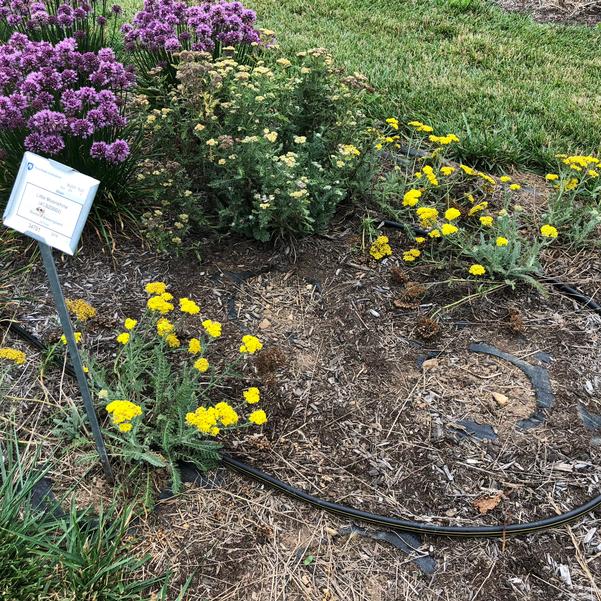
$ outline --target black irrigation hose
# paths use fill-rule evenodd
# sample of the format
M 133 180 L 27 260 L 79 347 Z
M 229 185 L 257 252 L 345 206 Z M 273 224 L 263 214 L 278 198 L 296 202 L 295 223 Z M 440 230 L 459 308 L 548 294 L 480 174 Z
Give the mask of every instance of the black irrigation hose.
M 564 513 L 532 522 L 513 524 L 501 524 L 489 526 L 446 526 L 380 515 L 368 512 L 319 498 L 284 482 L 258 469 L 228 455 L 222 455 L 222 462 L 226 467 L 296 499 L 328 512 L 347 518 L 377 525 L 395 530 L 435 536 L 466 538 L 483 538 L 530 534 L 567 524 L 601 507 L 601 494 L 580 506 Z M 589 309 L 601 314 L 601 306 L 592 299 L 576 289 L 553 278 L 543 277 L 541 281 L 551 284 L 560 291 Z M 9 329 L 40 350 L 45 350 L 44 344 L 17 324 L 11 322 Z

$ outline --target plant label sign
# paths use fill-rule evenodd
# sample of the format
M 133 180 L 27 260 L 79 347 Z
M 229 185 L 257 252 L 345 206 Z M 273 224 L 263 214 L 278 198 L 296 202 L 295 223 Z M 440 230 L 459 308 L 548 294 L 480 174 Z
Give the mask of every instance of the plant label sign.
M 4 225 L 70 255 L 74 254 L 100 182 L 65 165 L 29 152 L 25 153 L 3 217 Z

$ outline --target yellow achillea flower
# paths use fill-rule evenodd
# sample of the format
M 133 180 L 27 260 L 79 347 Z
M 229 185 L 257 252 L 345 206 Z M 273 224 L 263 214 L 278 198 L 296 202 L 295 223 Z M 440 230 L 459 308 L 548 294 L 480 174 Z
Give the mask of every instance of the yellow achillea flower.
M 433 129 L 432 127 L 422 123 L 419 121 L 411 121 L 406 124 L 416 129 L 417 131 L 426 133 L 430 133 L 434 130 Z
M 511 182 L 512 180 L 511 176 L 505 175 L 499 178 L 501 182 L 506 183 Z
M 220 337 L 222 332 L 222 326 L 219 322 L 208 319 L 204 321 L 203 320 L 202 325 L 208 335 L 214 338 Z
M 460 167 L 464 173 L 468 175 L 473 176 L 477 175 L 477 171 L 472 168 L 466 165 L 462 164 L 460 164 Z
M 391 117 L 391 118 L 386 119 L 386 123 L 388 123 L 393 129 L 398 130 L 399 126 L 399 121 L 395 118 Z
M 253 354 L 261 350 L 263 346 L 262 342 L 256 337 L 252 335 L 246 335 L 242 337 L 242 344 L 240 347 L 240 353 Z
M 404 195 L 402 203 L 405 206 L 414 207 L 419 201 L 419 199 L 422 195 L 422 191 L 418 189 L 409 189 Z
M 158 335 L 162 337 L 166 336 L 174 331 L 174 326 L 168 319 L 164 318 L 160 318 L 157 322 L 156 327 Z
M 192 315 L 198 314 L 200 311 L 200 309 L 196 303 L 192 300 L 185 297 L 179 299 L 180 307 L 180 311 Z
M 425 165 L 422 169 L 422 171 L 426 176 L 431 185 L 435 186 L 439 186 L 439 182 L 437 178 L 434 173 L 434 171 L 432 167 L 428 165 Z
M 421 256 L 421 252 L 417 249 L 411 249 L 409 250 L 404 252 L 403 255 L 403 260 L 407 262 L 411 262 L 415 261 L 417 257 Z
M 484 201 L 470 208 L 468 215 L 471 216 L 477 213 L 478 212 L 485 210 L 488 206 L 488 202 Z
M 172 294 L 168 292 L 163 292 L 165 293 L 160 294 L 160 298 L 165 301 L 170 301 L 174 298 Z
M 187 413 L 185 419 L 188 424 L 197 428 L 198 431 L 205 434 L 209 434 L 215 436 L 219 433 L 219 429 L 217 426 L 217 421 L 218 415 L 214 407 L 204 408 L 206 407 L 199 407 L 193 412 Z
M 86 321 L 96 316 L 96 309 L 84 300 L 82 299 L 70 300 L 72 299 L 66 299 L 66 305 L 69 311 L 75 316 L 77 320 L 82 321 Z
M 158 282 L 151 282 L 145 285 L 145 291 L 149 294 L 160 295 L 166 292 L 167 287 L 165 283 L 156 281 Z
M 479 220 L 482 225 L 486 227 L 490 227 L 494 224 L 493 223 L 494 220 L 492 216 L 481 216 Z
M 421 222 L 421 223 L 425 228 L 433 224 L 436 220 L 439 214 L 437 209 L 432 207 L 421 207 L 417 209 L 416 213 Z
M 166 300 L 159 296 L 154 296 L 149 298 L 146 305 L 149 310 L 159 312 L 164 315 L 170 312 L 174 309 L 174 305 L 170 303 Z
M 554 173 L 548 173 L 547 175 L 546 173 L 545 179 L 548 181 L 554 181 L 558 179 L 559 177 L 559 175 Z
M 474 276 L 481 276 L 485 274 L 487 269 L 483 266 L 479 264 L 472 264 L 469 269 L 469 273 Z
M 377 237 L 370 247 L 370 254 L 374 259 L 379 260 L 387 256 L 392 255 L 392 250 L 389 244 L 389 240 L 387 236 L 382 235 Z
M 565 189 L 569 191 L 574 189 L 578 186 L 579 180 L 576 178 L 571 178 L 565 186 Z
M 207 359 L 205 358 L 200 358 L 196 360 L 194 364 L 194 368 L 198 370 L 201 373 L 205 373 L 209 368 L 209 363 Z
M 459 142 L 459 138 L 454 134 L 447 134 L 446 136 L 442 136 L 430 135 L 429 138 L 430 141 L 441 145 L 447 145 L 453 142 Z
M 165 336 L 165 340 L 167 344 L 170 348 L 179 348 L 181 344 L 180 340 L 178 338 L 175 334 L 172 333 Z
M 447 223 L 446 223 L 441 226 L 441 230 L 442 236 L 448 236 L 453 234 L 457 232 L 459 228 L 453 224 Z
M 119 425 L 125 422 L 129 422 L 136 417 L 142 415 L 142 410 L 140 406 L 127 400 L 114 400 L 106 406 L 106 410 L 111 416 L 113 424 Z
M 8 347 L 0 348 L 0 359 L 11 361 L 18 365 L 24 364 L 26 360 L 26 356 L 24 352 L 13 348 Z
M 188 345 L 188 352 L 191 354 L 195 355 L 201 352 L 202 350 L 202 346 L 200 340 L 196 338 L 191 338 Z
M 258 410 L 251 413 L 248 418 L 248 421 L 257 425 L 262 425 L 267 422 L 267 417 L 265 411 L 261 410 Z
M 237 424 L 239 419 L 237 412 L 226 402 L 220 402 L 215 405 L 215 409 L 218 419 L 221 423 L 225 427 Z
M 508 239 L 504 237 L 500 236 L 496 238 L 496 246 L 499 247 L 504 247 L 508 245 Z
M 418 244 L 424 244 L 426 242 L 426 238 L 420 236 L 415 238 L 415 242 Z
M 342 155 L 347 156 L 359 156 L 361 153 L 359 149 L 355 146 L 351 144 L 346 144 L 342 145 L 339 145 L 339 151 Z
M 440 172 L 445 176 L 449 176 L 453 173 L 454 173 L 456 169 L 452 167 L 448 166 L 443 166 L 442 168 L 441 166 Z
M 278 137 L 278 132 L 266 130 L 264 134 L 264 138 L 268 140 L 270 142 L 274 144 Z
M 260 400 L 260 390 L 256 387 L 251 387 L 242 392 L 244 397 L 244 398 L 248 404 L 257 404 Z
M 558 236 L 558 230 L 553 226 L 549 224 L 546 224 L 541 227 L 541 233 L 544 237 L 551 238 L 557 238 Z
M 129 342 L 130 338 L 130 334 L 128 332 L 124 332 L 119 334 L 116 338 L 117 342 L 123 345 L 125 345 Z
M 80 343 L 82 339 L 82 334 L 83 333 L 75 331 L 77 332 L 74 332 L 74 338 L 76 343 Z M 63 334 L 60 339 L 63 345 L 67 344 L 66 336 Z
M 513 191 L 516 191 L 521 189 L 521 185 L 516 183 L 509 185 L 509 189 Z
M 428 234 L 429 237 L 435 239 L 433 238 L 437 238 L 441 237 L 441 234 L 439 230 L 437 229 L 432 229 Z
M 133 330 L 137 325 L 138 321 L 134 319 L 128 318 L 126 318 L 124 324 L 124 328 L 127 330 Z
M 460 217 L 461 216 L 461 212 L 457 209 L 452 207 L 446 210 L 444 215 L 445 217 L 448 221 L 452 221 Z
M 128 422 L 126 422 L 119 424 L 119 430 L 122 432 L 128 432 L 132 430 L 133 426 L 132 424 Z
M 591 178 L 595 178 L 599 177 L 599 172 L 595 170 L 591 169 L 592 170 L 588 170 L 587 173 Z
M 496 186 L 497 183 L 494 179 L 494 178 L 487 174 L 482 172 L 478 172 L 477 175 L 492 186 Z

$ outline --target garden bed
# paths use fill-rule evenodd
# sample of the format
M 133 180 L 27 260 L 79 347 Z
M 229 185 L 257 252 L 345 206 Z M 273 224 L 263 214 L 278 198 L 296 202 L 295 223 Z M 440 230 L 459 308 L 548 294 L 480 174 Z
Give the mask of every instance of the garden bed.
M 449 307 L 477 290 L 476 284 L 460 279 L 449 287 L 453 274 L 430 264 L 399 266 L 394 258 L 377 265 L 363 250 L 355 225 L 339 221 L 330 235 L 274 248 L 238 240 L 203 248 L 203 263 L 156 256 L 121 238 L 111 259 L 90 236 L 78 258 L 67 260 L 60 269 L 67 296 L 85 298 L 99 310 L 85 335 L 98 340 L 98 353 L 114 351 L 114 329 L 125 315 L 136 314 L 146 301 L 142 284 L 155 278 L 168 282 L 175 294 L 187 294 L 224 324 L 223 346 L 250 332 L 258 332 L 266 347 L 255 363 L 270 421 L 262 434 L 244 435 L 244 444 L 228 436 L 225 449 L 289 483 L 326 498 L 383 514 L 457 525 L 525 522 L 573 508 L 599 492 L 600 433 L 585 428 L 577 407 L 599 414 L 601 355 L 598 346 L 599 318 L 548 288 L 546 296 L 531 288 L 504 289 Z M 501 543 L 425 540 L 422 549 L 438 563 L 433 578 L 425 578 L 407 555 L 382 543 L 340 533 L 349 523 L 306 507 L 233 474 L 218 471 L 210 488 L 187 487 L 184 495 L 160 504 L 144 525 L 140 549 L 151 552 L 158 567 L 173 567 L 182 579 L 194 573 L 192 599 L 352 599 L 392 599 L 410 595 L 463 599 L 467 580 L 472 594 L 508 599 L 558 599 L 596 590 L 582 563 L 593 573 L 600 569 L 598 523 L 592 515 L 569 531 L 563 530 Z M 25 371 L 11 394 L 14 399 L 45 393 L 46 403 L 23 404 L 26 427 L 44 433 L 50 448 L 60 442 L 48 433 L 47 406 L 72 403 L 78 394 L 56 368 L 46 367 L 40 391 Z M 548 370 L 556 404 L 543 425 L 526 431 L 515 426 L 536 410 L 533 389 L 523 372 L 505 361 L 468 351 L 469 344 L 483 341 Z M 92 448 L 70 450 L 53 474 L 58 492 L 79 481 L 79 502 L 93 505 L 111 497 L 98 469 L 81 460 Z M 40 268 L 15 292 L 28 300 L 19 304 L 18 317 L 44 340 L 52 343 L 60 334 Z M 546 255 L 547 271 L 596 295 L 601 268 L 597 253 Z M 462 419 L 492 426 L 497 439 L 483 441 L 466 434 Z M 435 333 L 422 318 L 439 310 L 440 333 Z M 402 247 L 402 233 L 391 232 L 391 245 Z M 493 508 L 484 515 L 479 509 L 488 498 Z M 158 476 L 155 493 L 167 483 Z M 566 568 L 572 577 L 572 587 L 566 586 Z

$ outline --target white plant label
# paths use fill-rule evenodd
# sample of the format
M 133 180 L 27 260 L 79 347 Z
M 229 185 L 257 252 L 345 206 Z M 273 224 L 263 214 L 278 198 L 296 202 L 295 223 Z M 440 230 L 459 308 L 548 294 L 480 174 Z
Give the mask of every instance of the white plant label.
M 24 156 L 4 214 L 4 225 L 68 254 L 74 254 L 100 182 L 65 165 L 26 151 Z

